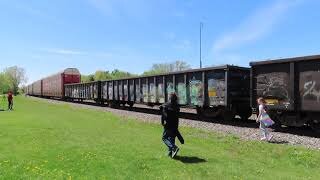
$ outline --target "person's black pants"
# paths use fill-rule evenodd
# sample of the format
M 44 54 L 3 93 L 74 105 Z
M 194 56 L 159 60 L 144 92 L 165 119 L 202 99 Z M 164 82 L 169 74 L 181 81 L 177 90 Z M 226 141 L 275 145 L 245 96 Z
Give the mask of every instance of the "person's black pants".
M 13 109 L 13 101 L 10 101 L 9 99 L 8 104 L 8 109 L 11 110 Z

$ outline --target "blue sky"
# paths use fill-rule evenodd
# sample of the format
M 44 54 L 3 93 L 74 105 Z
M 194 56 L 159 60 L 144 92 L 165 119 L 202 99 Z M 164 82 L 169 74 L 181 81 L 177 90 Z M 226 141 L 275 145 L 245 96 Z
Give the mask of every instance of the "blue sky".
M 115 68 L 136 73 L 141 73 L 151 67 L 153 63 L 171 62 L 177 60 L 187 61 L 194 68 L 199 67 L 199 23 L 203 21 L 202 57 L 204 66 L 227 64 L 234 64 L 247 67 L 250 61 L 264 59 L 315 54 L 320 54 L 320 25 L 319 21 L 320 17 L 320 0 L 258 0 L 254 1 L 218 0 L 96 0 L 57 0 L 53 1 L 31 0 L 0 0 L 0 69 L 10 66 L 17 65 L 26 69 L 28 78 L 30 82 L 68 67 L 77 67 L 84 74 L 92 73 L 98 70 L 111 70 Z

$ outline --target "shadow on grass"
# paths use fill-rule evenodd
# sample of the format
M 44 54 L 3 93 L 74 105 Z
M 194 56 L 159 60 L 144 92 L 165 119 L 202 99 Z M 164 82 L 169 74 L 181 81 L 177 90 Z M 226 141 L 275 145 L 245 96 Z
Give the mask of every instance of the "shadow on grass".
M 280 140 L 273 140 L 269 141 L 269 143 L 276 144 L 288 144 L 289 142 L 288 141 Z
M 181 161 L 182 163 L 191 164 L 198 163 L 202 163 L 207 162 L 206 160 L 198 157 L 194 157 L 193 155 L 193 157 L 183 156 L 177 156 L 173 158 L 175 159 L 173 160 Z

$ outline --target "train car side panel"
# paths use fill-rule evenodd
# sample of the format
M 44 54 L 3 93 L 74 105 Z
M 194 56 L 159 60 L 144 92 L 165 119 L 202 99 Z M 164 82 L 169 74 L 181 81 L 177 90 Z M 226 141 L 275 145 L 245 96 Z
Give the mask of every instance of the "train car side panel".
M 207 74 L 208 82 L 207 86 L 208 92 L 208 102 L 210 106 L 225 106 L 225 98 L 226 92 L 225 75 L 224 71 L 220 70 L 222 71 L 209 71 Z
M 306 111 L 314 111 L 319 112 L 320 110 L 320 61 L 316 61 L 314 62 L 306 62 L 300 63 L 298 64 L 299 80 L 299 86 L 300 106 L 301 110 Z
M 263 97 L 266 99 L 267 105 L 270 110 L 276 109 L 289 110 L 294 110 L 293 95 L 290 91 L 290 86 L 292 86 L 290 79 L 290 64 L 276 64 L 278 65 L 268 64 L 270 65 L 253 66 L 252 68 L 255 73 L 252 78 L 253 82 L 253 90 L 252 105 L 256 107 L 256 102 L 255 102 L 258 97 Z
M 190 106 L 203 106 L 204 104 L 204 88 L 205 88 L 202 76 L 202 72 L 193 72 L 195 73 L 190 73 L 188 77 L 189 84 L 190 100 Z
M 250 63 L 252 67 L 252 96 L 251 100 L 253 105 L 256 105 L 255 99 L 260 96 L 266 98 L 269 111 L 269 113 L 279 124 L 283 124 L 289 126 L 294 126 L 298 127 L 307 124 L 309 125 L 318 131 L 320 131 L 320 85 L 320 56 L 307 56 L 305 57 L 301 57 L 264 61 Z M 266 70 L 268 73 L 266 77 Z

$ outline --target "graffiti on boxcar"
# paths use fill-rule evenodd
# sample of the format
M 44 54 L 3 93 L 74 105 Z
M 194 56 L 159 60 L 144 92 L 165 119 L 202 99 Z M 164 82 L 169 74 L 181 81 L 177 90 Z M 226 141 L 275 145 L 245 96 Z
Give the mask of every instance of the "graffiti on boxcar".
M 190 81 L 189 83 L 190 87 L 189 86 L 190 90 L 190 96 L 191 104 L 194 105 L 202 105 L 203 103 L 203 84 L 201 80 L 197 80 L 194 76 Z
M 143 102 L 148 102 L 148 88 L 147 84 L 143 84 L 142 86 L 142 90 Z
M 179 104 L 187 104 L 187 100 L 186 87 L 185 83 L 178 83 L 177 89 L 178 99 Z
M 224 104 L 225 88 L 225 82 L 224 80 L 214 79 L 208 79 L 208 95 L 210 103 L 210 105 L 222 105 Z
M 113 90 L 112 83 L 109 83 L 108 90 L 108 95 L 110 100 L 113 100 Z
M 168 96 L 167 99 L 169 102 L 170 98 L 170 94 L 174 93 L 175 91 L 174 87 L 172 82 L 168 82 L 167 85 L 167 92 Z
M 320 100 L 320 84 L 317 84 L 316 81 L 309 81 L 304 83 L 304 90 L 305 90 L 303 94 L 303 98 L 304 100 L 307 96 L 308 99 L 313 99 L 317 101 L 319 104 Z
M 118 86 L 119 90 L 119 100 L 123 100 L 124 96 L 123 98 L 123 89 L 122 82 L 120 82 L 118 83 L 119 87 Z
M 257 76 L 257 95 L 259 96 L 276 98 L 279 99 L 284 100 L 288 102 L 290 101 L 289 98 L 288 86 L 289 80 L 289 74 L 284 72 L 272 72 L 274 73 L 261 74 Z
M 157 90 L 158 100 L 159 103 L 164 103 L 165 101 L 164 87 L 163 83 L 159 83 L 158 86 Z
M 114 83 L 114 100 L 118 100 L 118 83 Z
M 130 84 L 129 89 L 130 87 L 129 92 L 130 90 L 129 94 L 130 96 L 129 95 L 130 99 L 128 100 L 133 101 L 134 101 L 134 85 L 132 84 Z
M 128 85 L 126 84 L 123 85 L 124 96 L 124 100 L 127 101 L 128 101 Z
M 94 91 L 93 95 L 94 97 L 92 98 L 98 98 L 98 95 L 97 86 L 95 83 L 93 86 L 93 93 Z
M 137 102 L 141 102 L 141 98 L 142 96 L 140 86 L 139 84 L 136 84 L 136 100 Z
M 320 72 L 318 71 L 306 71 L 300 73 L 300 79 L 299 88 L 301 100 L 301 108 L 304 110 L 313 110 L 317 111 L 320 110 Z
M 150 91 L 149 95 L 150 101 L 151 102 L 155 103 L 156 101 L 156 87 L 154 83 L 150 83 L 149 85 L 150 87 Z
M 105 92 L 108 92 L 108 86 L 106 82 L 103 87 L 103 99 L 107 99 L 108 94 Z

